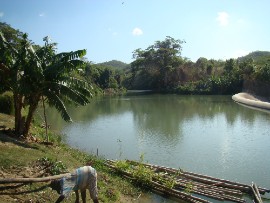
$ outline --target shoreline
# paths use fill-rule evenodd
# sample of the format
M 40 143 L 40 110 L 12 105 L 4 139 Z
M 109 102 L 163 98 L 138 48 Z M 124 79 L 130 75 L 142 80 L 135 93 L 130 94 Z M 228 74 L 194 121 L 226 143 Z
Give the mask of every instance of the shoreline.
M 266 110 L 270 112 L 270 101 L 262 97 L 257 96 L 249 93 L 243 92 L 236 94 L 232 96 L 232 99 L 237 103 L 239 103 L 244 105 L 248 107 L 253 107 L 259 109 Z

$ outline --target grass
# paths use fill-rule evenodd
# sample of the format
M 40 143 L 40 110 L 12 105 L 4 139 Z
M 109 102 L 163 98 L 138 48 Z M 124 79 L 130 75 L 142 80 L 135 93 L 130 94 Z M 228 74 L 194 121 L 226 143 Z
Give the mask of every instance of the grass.
M 144 192 L 129 181 L 116 174 L 103 164 L 104 160 L 91 154 L 87 154 L 76 149 L 74 149 L 61 142 L 61 136 L 50 132 L 51 139 L 55 143 L 51 146 L 43 145 L 45 130 L 35 124 L 31 131 L 30 141 L 19 139 L 14 137 L 8 128 L 13 128 L 14 124 L 14 117 L 0 113 L 0 169 L 0 178 L 23 177 L 35 177 L 41 173 L 48 175 L 52 174 L 52 171 L 59 172 L 64 172 L 63 170 L 71 171 L 78 167 L 85 165 L 89 163 L 98 171 L 98 185 L 100 202 L 130 202 Z M 0 197 L 2 202 L 54 202 L 58 196 L 56 192 L 51 190 L 48 186 L 48 183 L 34 183 L 32 184 L 14 184 L 0 185 Z M 51 166 L 50 174 L 43 168 L 46 161 L 54 163 L 53 170 Z M 64 202 L 74 202 L 76 196 L 74 195 Z M 90 198 L 88 193 L 87 198 Z

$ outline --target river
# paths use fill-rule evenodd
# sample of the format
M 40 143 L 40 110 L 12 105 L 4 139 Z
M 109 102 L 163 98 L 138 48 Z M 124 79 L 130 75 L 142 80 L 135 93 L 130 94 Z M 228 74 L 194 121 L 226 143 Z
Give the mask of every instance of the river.
M 67 143 L 72 146 L 91 153 L 99 153 L 99 155 L 109 159 L 131 159 L 138 160 L 142 155 L 145 162 L 182 169 L 189 171 L 249 184 L 253 181 L 260 186 L 270 188 L 270 163 L 268 157 L 270 146 L 270 113 L 244 107 L 232 101 L 231 96 L 191 96 L 149 94 L 145 95 L 132 95 L 109 97 L 94 99 L 89 105 L 82 107 L 67 107 L 74 122 L 72 123 L 64 123 L 56 111 L 48 108 L 49 122 L 53 129 L 59 130 L 65 135 Z

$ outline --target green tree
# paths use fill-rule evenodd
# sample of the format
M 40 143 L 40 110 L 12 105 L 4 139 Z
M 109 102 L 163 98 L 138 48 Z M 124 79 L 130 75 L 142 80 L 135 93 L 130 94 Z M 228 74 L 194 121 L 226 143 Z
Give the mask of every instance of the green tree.
M 225 72 L 229 73 L 230 72 L 235 68 L 236 64 L 235 60 L 233 59 L 228 59 L 230 60 L 226 60 L 224 68 Z
M 157 82 L 155 88 L 168 88 L 170 83 L 170 79 L 169 77 L 171 72 L 183 62 L 183 60 L 181 57 L 182 44 L 185 42 L 180 40 L 176 40 L 168 35 L 164 41 L 156 41 L 155 44 L 150 46 L 145 50 L 138 49 L 133 52 L 133 58 L 136 60 L 131 63 L 133 75 L 134 77 L 134 72 L 141 70 L 146 70 L 151 76 L 155 76 L 157 80 L 152 80 Z
M 243 61 L 239 63 L 239 69 L 241 73 L 247 77 L 251 77 L 255 70 L 255 66 L 254 61 L 252 58 L 248 58 Z
M 2 22 L 0 22 L 0 30 L 5 38 L 7 42 L 8 42 L 14 46 L 19 45 L 20 41 L 22 40 L 23 34 L 23 33 L 18 30 L 16 30 L 6 23 Z
M 0 63 L 1 79 L 0 84 L 1 92 L 8 91 L 13 92 L 14 101 L 15 117 L 15 131 L 18 135 L 22 134 L 24 121 L 22 115 L 22 109 L 24 105 L 25 98 L 24 93 L 26 89 L 24 87 L 24 82 L 26 81 L 24 78 L 24 70 L 29 62 L 30 58 L 36 59 L 36 56 L 31 48 L 31 46 L 27 40 L 27 36 L 25 33 L 21 38 L 19 43 L 13 43 L 14 41 L 9 42 L 5 39 L 4 35 L 0 32 Z
M 205 71 L 207 67 L 208 61 L 206 58 L 202 57 L 201 57 L 196 61 L 195 66 L 200 69 L 201 69 L 202 73 L 203 72 Z
M 0 81 L 2 89 L 12 91 L 14 96 L 15 116 L 15 133 L 18 135 L 22 135 L 27 136 L 29 131 L 32 119 L 35 111 L 42 98 L 45 98 L 49 105 L 54 106 L 61 114 L 62 118 L 66 121 L 72 121 L 63 102 L 68 101 L 78 104 L 83 105 L 89 102 L 89 96 L 91 95 L 88 83 L 71 76 L 72 72 L 77 70 L 84 63 L 79 58 L 86 54 L 86 50 L 81 50 L 56 54 L 55 49 L 55 43 L 49 43 L 48 38 L 44 38 L 45 45 L 35 52 L 31 44 L 27 38 L 27 34 L 24 34 L 19 46 L 15 46 L 4 39 L 4 37 L 1 33 L 0 42 L 0 70 L 4 79 Z M 22 115 L 22 109 L 28 107 L 28 112 L 25 119 Z
M 255 72 L 255 79 L 263 82 L 268 82 L 269 84 L 270 80 L 270 64 L 264 64 L 266 65 L 257 68 Z

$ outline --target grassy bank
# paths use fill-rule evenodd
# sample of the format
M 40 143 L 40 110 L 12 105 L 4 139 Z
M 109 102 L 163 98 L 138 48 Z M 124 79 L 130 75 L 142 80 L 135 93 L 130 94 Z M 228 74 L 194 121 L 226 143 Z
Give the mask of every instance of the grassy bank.
M 103 159 L 80 151 L 72 148 L 61 142 L 61 136 L 50 132 L 50 136 L 54 139 L 53 145 L 46 145 L 42 143 L 45 139 L 44 138 L 45 130 L 37 125 L 37 124 L 32 127 L 31 134 L 28 140 L 21 138 L 17 138 L 13 135 L 11 130 L 14 126 L 14 117 L 3 114 L 0 114 L 0 178 L 27 177 L 40 177 L 65 172 L 71 171 L 76 168 L 90 163 L 98 171 L 98 185 L 100 202 L 134 202 L 134 199 L 138 198 L 143 192 L 127 180 L 114 173 L 107 167 L 103 163 Z M 0 184 L 0 196 L 1 202 L 54 202 L 58 196 L 56 192 L 51 190 L 48 186 L 49 182 L 45 183 L 22 184 Z M 74 195 L 64 202 L 74 202 L 76 196 Z M 89 194 L 87 194 L 87 198 L 90 199 Z

